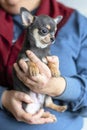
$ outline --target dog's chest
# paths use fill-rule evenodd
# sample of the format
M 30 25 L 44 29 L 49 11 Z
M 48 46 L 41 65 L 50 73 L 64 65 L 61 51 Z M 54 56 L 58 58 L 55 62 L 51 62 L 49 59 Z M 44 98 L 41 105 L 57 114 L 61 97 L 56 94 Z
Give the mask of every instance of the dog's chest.
M 43 58 L 50 55 L 50 48 L 48 47 L 44 48 L 44 49 L 36 47 L 30 48 L 31 52 L 32 50 L 33 52 L 38 58 L 42 60 Z

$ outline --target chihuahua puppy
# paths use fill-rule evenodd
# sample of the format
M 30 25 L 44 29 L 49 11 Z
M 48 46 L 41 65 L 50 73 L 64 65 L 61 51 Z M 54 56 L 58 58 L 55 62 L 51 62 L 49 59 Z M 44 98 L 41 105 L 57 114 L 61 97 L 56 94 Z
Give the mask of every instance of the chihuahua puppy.
M 57 24 L 61 21 L 62 17 L 63 16 L 59 16 L 55 18 L 52 18 L 46 15 L 33 16 L 28 10 L 22 7 L 20 10 L 20 14 L 23 22 L 23 25 L 26 27 L 27 31 L 25 38 L 25 39 L 23 47 L 18 56 L 17 62 L 22 58 L 25 60 L 28 65 L 29 71 L 29 75 L 32 76 L 37 76 L 39 72 L 39 70 L 36 64 L 31 61 L 30 61 L 25 52 L 27 51 L 25 50 L 30 50 L 35 53 L 38 58 L 47 64 L 51 71 L 53 77 L 57 77 L 60 76 L 60 71 L 59 73 L 58 67 L 57 69 L 53 63 L 48 63 L 46 57 L 46 56 L 50 56 L 50 46 L 55 40 L 55 33 L 57 29 Z M 13 69 L 14 74 L 13 72 L 14 89 L 20 91 L 24 92 L 30 95 L 34 102 L 30 104 L 27 104 L 23 103 L 23 107 L 25 111 L 31 114 L 34 114 L 39 111 L 39 109 L 43 107 L 44 103 L 45 105 L 45 106 L 55 110 L 61 112 L 65 111 L 67 107 L 64 105 L 65 106 L 61 106 L 54 104 L 51 97 L 47 95 L 42 94 L 38 94 L 32 91 L 27 87 L 17 78 L 15 70 Z M 52 116 L 54 122 L 56 119 L 56 117 L 54 116 Z M 49 116 L 47 115 L 46 115 L 44 116 Z

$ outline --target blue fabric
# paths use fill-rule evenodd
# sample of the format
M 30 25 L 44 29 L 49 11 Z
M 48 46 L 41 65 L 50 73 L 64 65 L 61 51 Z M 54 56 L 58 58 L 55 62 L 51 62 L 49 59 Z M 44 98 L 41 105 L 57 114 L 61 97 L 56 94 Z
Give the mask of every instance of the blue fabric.
M 13 32 L 14 34 L 13 41 L 11 42 L 15 43 L 21 34 L 24 29 L 23 25 L 22 24 L 22 20 L 20 16 L 21 15 L 15 15 L 13 16 L 14 24 L 14 28 Z
M 0 86 L 0 108 L 3 109 L 2 100 L 2 95 L 3 93 L 7 88 Z
M 14 28 L 13 32 L 14 36 L 12 42 L 15 43 L 21 34 L 24 29 L 24 28 L 21 17 L 20 15 L 14 15 L 13 18 L 14 24 Z M 31 12 L 33 16 L 36 12 L 37 10 L 37 9 L 36 9 Z
M 51 130 L 81 130 L 83 123 L 83 117 L 81 116 L 87 116 L 87 27 L 87 19 L 81 15 L 76 11 L 77 12 L 73 12 L 73 13 L 67 22 L 61 29 L 58 33 L 56 38 L 56 42 L 51 47 L 51 52 L 53 55 L 57 55 L 59 58 L 60 64 L 60 68 L 61 74 L 66 80 L 66 88 L 63 94 L 54 98 L 54 101 L 57 103 L 66 103 L 68 107 L 68 109 L 66 112 L 62 113 L 57 112 L 52 110 L 48 110 L 55 114 L 58 119 L 58 122 L 52 124 L 36 125 L 29 125 L 21 122 L 17 122 L 13 117 L 3 110 L 0 111 L 0 129 L 3 130 L 7 129 L 10 130 L 46 130 L 44 129 Z M 3 124 L 4 121 L 5 123 L 5 125 L 1 125 Z
M 64 113 L 60 113 L 49 110 L 51 112 L 55 114 L 58 119 L 58 121 L 54 123 L 39 125 L 31 125 L 21 122 L 16 121 L 16 119 L 12 117 L 9 113 L 7 113 L 4 111 L 0 111 L 0 130 L 7 130 L 5 129 L 10 130 L 64 130 L 62 129 L 67 130 L 80 130 L 82 126 L 82 118 L 80 117 L 78 117 L 74 115 L 71 115 L 73 114 L 68 112 Z M 2 123 L 5 122 L 5 124 Z
M 55 44 L 51 46 L 51 50 L 52 54 L 56 55 L 59 57 L 60 65 L 60 70 L 61 74 L 66 80 L 66 88 L 63 94 L 59 96 L 55 97 L 55 98 L 65 102 L 68 104 L 68 108 L 70 108 L 70 110 L 76 113 L 80 114 L 84 116 L 87 116 L 87 28 L 86 30 L 87 24 L 87 19 L 76 11 L 76 12 L 73 13 L 67 23 L 62 28 L 58 33 Z

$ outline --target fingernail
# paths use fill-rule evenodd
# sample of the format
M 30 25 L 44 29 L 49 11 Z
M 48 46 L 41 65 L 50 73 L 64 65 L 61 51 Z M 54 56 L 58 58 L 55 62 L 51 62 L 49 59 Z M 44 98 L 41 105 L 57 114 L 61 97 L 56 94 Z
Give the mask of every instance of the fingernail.
M 52 60 L 52 57 L 48 56 L 47 57 L 48 60 Z
M 32 52 L 29 50 L 27 50 L 26 53 L 29 54 Z
M 46 121 L 46 123 L 51 123 L 55 121 L 52 119 L 48 119 L 50 120 Z
M 13 66 L 13 67 L 17 67 L 16 66 L 17 63 L 14 63 Z

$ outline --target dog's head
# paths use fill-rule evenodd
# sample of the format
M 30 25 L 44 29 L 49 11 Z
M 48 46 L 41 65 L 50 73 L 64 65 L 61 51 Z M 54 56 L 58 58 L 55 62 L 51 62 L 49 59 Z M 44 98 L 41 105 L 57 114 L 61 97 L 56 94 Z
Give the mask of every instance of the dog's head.
M 46 15 L 33 16 L 28 10 L 22 7 L 20 10 L 20 12 L 23 24 L 25 27 L 29 28 L 30 32 L 31 32 L 33 37 L 34 37 L 36 43 L 35 43 L 38 48 L 44 48 L 51 44 L 55 41 L 55 33 L 57 29 L 57 25 L 61 20 L 63 17 L 61 16 L 55 17 L 57 18 L 52 18 Z

